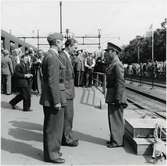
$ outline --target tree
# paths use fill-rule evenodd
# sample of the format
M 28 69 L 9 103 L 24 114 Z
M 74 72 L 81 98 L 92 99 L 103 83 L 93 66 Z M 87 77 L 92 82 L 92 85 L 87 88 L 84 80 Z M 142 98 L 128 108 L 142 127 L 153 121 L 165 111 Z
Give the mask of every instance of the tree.
M 152 38 L 148 36 L 147 36 L 143 38 L 140 36 L 136 36 L 136 38 L 130 41 L 128 45 L 126 46 L 124 46 L 121 56 L 121 60 L 125 63 L 129 64 L 132 63 L 137 63 L 138 61 L 138 48 L 139 46 L 140 56 L 140 62 L 144 62 L 151 61 L 152 51 Z M 166 30 L 163 25 L 161 28 L 155 30 L 154 33 L 154 60 L 161 61 L 165 61 L 166 59 L 165 51 L 166 49 L 166 41 L 165 43 L 166 37 Z M 163 24 L 162 22 L 161 25 Z

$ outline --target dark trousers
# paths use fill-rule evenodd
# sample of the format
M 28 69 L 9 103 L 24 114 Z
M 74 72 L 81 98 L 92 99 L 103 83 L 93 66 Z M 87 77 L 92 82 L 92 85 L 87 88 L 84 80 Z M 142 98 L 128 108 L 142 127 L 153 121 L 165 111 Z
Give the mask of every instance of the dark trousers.
M 80 71 L 80 73 L 79 77 L 80 75 L 79 80 L 79 85 L 82 86 L 84 85 L 84 71 Z
M 44 155 L 44 159 L 47 160 L 53 160 L 58 158 L 59 157 L 58 153 L 60 150 L 61 142 L 63 133 L 64 115 L 64 108 L 58 111 L 55 108 L 51 107 L 45 107 L 44 105 L 43 109 L 44 113 L 44 117 L 43 134 L 43 141 Z
M 16 105 L 18 103 L 22 100 L 23 100 L 23 111 L 26 111 L 30 109 L 31 103 L 31 94 L 30 87 L 20 87 L 18 88 L 19 94 L 14 97 L 10 102 L 12 105 Z
M 72 131 L 73 123 L 74 110 L 73 107 L 73 100 L 67 100 L 67 105 L 65 106 L 64 115 L 64 126 L 63 137 L 62 142 L 67 143 L 67 144 L 72 142 L 72 141 L 76 140 L 76 137 L 75 139 Z
M 75 77 L 74 82 L 75 86 L 79 86 L 80 81 L 79 83 L 80 75 L 80 71 L 76 71 L 75 73 Z
M 86 71 L 86 86 L 92 86 L 92 80 L 93 74 L 93 70 L 91 69 L 86 68 L 85 73 Z
M 110 135 L 110 141 L 119 144 L 117 145 L 121 145 L 123 144 L 124 128 L 123 110 L 123 107 L 122 106 L 118 107 L 113 104 L 108 104 L 108 119 L 109 123 Z

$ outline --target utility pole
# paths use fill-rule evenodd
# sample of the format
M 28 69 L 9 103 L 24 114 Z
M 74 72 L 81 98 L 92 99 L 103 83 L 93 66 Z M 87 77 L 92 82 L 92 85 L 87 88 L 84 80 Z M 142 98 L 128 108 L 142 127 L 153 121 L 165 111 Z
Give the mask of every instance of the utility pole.
M 66 39 L 70 38 L 69 37 L 69 29 L 67 27 L 66 32 Z
M 37 52 L 38 50 L 37 55 L 39 51 L 39 30 L 37 30 Z
M 100 51 L 101 47 L 101 41 L 100 43 L 101 36 L 101 32 L 100 34 L 101 30 L 102 29 L 98 29 L 98 35 L 99 43 L 99 47 L 98 47 Z
M 60 33 L 62 33 L 62 1 L 60 1 Z
M 137 46 L 137 59 L 138 63 L 140 66 L 140 81 L 139 86 L 141 86 L 142 74 L 141 60 L 140 53 L 140 49 L 141 43 L 143 39 L 143 38 L 139 36 L 138 38 L 137 36 L 138 41 Z
M 154 31 L 152 29 L 152 63 L 154 63 Z

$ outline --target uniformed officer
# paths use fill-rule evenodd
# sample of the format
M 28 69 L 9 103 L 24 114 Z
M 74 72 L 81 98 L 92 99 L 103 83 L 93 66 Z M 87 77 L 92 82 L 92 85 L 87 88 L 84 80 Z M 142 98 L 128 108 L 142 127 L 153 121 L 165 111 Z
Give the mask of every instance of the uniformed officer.
M 118 54 L 121 50 L 120 48 L 113 44 L 109 42 L 107 45 L 107 48 L 104 55 L 106 66 L 107 64 L 106 73 L 106 85 L 107 91 L 106 98 L 106 102 L 108 105 L 108 117 L 110 133 L 110 141 L 107 141 L 107 147 L 111 148 L 123 146 L 124 127 L 123 110 L 127 105 L 126 103 L 125 90 L 124 70 L 123 66 L 119 59 Z
M 62 136 L 63 132 L 64 118 L 64 107 L 66 103 L 65 91 L 64 80 L 64 67 L 59 58 L 59 51 L 61 51 L 63 42 L 63 38 L 62 34 L 57 33 L 53 33 L 47 37 L 48 42 L 50 46 L 50 48 L 46 54 L 43 60 L 42 65 L 43 80 L 41 97 L 40 100 L 40 104 L 43 105 L 44 117 L 43 135 L 44 161 L 48 162 L 59 163 L 64 163 L 65 161 L 62 157 L 61 159 L 62 154 L 60 151 Z

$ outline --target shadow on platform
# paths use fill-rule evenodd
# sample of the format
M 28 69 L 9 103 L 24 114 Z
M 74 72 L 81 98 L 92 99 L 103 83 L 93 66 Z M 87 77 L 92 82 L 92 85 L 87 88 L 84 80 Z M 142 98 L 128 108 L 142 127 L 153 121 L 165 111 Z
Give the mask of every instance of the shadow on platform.
M 33 132 L 31 131 L 20 128 L 12 128 L 8 130 L 10 131 L 7 133 L 17 139 L 28 141 L 35 141 L 42 142 L 43 140 L 43 138 L 42 133 Z
M 12 140 L 7 139 L 5 138 L 1 138 L 1 149 L 5 151 L 8 151 L 10 153 L 14 153 L 14 154 L 18 153 L 23 155 L 28 156 L 35 159 L 42 161 L 43 159 L 43 154 L 42 150 L 36 148 L 30 145 L 25 143 Z
M 43 126 L 40 124 L 30 122 L 22 121 L 12 121 L 8 122 L 13 126 L 16 127 L 28 130 L 36 130 L 43 131 Z
M 9 102 L 3 101 L 1 101 L 1 108 L 10 109 L 12 109 L 11 104 L 10 106 Z M 15 110 L 17 110 L 21 111 L 23 110 L 19 107 L 17 105 Z
M 82 90 L 82 95 L 80 101 L 80 103 L 85 105 L 92 106 L 94 107 L 95 105 L 95 90 L 92 88 L 82 88 L 83 92 Z M 90 93 L 93 92 L 93 94 Z
M 76 131 L 74 131 L 74 134 L 79 137 L 79 141 L 80 140 L 92 143 L 96 144 L 103 145 L 105 146 L 106 144 L 106 140 L 101 138 L 96 137 L 83 133 Z
M 10 102 L 1 101 L 1 108 L 4 108 L 11 109 L 11 107 L 9 103 Z

